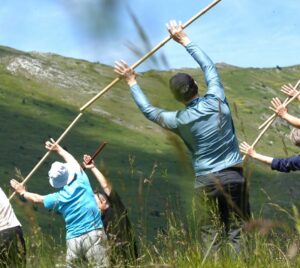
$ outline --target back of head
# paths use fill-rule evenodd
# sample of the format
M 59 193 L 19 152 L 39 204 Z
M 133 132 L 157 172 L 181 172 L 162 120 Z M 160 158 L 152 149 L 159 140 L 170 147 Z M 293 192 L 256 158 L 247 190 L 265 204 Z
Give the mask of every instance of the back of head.
M 198 87 L 194 80 L 190 75 L 183 73 L 178 73 L 172 77 L 169 82 L 169 85 L 171 90 L 173 94 L 176 99 L 177 100 L 181 102 L 187 102 L 193 98 L 198 92 Z
M 299 147 L 300 147 L 300 129 L 295 128 L 293 129 L 292 130 L 290 136 L 290 138 L 293 144 Z

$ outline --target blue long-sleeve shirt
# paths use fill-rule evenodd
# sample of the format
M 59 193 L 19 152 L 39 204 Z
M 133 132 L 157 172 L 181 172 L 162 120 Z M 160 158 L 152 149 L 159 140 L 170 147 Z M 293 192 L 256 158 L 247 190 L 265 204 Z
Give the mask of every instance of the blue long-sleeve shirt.
M 215 66 L 209 57 L 195 44 L 191 42 L 186 47 L 187 52 L 191 55 L 200 66 L 204 74 L 207 87 L 207 91 L 205 95 L 191 101 L 184 109 L 177 111 L 168 111 L 152 106 L 151 104 L 138 85 L 134 84 L 131 88 L 131 93 L 137 105 L 143 114 L 150 120 L 167 129 L 171 130 L 180 136 L 192 154 L 194 171 L 196 176 L 204 175 L 224 169 L 238 164 L 242 162 L 236 137 L 229 107 L 224 93 L 224 89 Z
M 300 170 L 300 155 L 296 155 L 298 156 L 295 156 L 287 158 L 275 158 L 272 160 L 271 167 L 274 171 L 275 170 L 282 172 L 288 172 L 293 171 Z

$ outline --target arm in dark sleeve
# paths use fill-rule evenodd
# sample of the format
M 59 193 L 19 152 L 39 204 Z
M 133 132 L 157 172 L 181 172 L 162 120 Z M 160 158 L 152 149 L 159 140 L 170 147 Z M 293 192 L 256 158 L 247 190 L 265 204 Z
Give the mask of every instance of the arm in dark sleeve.
M 300 170 L 300 155 L 299 155 L 288 158 L 281 158 L 283 159 L 275 158 L 273 160 L 271 166 L 272 169 L 275 170 L 282 172 L 288 172 L 293 171 Z
M 204 74 L 205 80 L 207 86 L 207 90 L 206 94 L 210 94 L 214 95 L 219 98 L 223 101 L 225 100 L 225 96 L 224 89 L 222 84 L 218 73 L 214 63 L 212 61 L 197 45 L 192 42 L 191 42 L 185 47 L 188 52 L 195 60 L 200 66 Z
M 140 110 L 145 116 L 148 119 L 154 122 L 167 129 L 174 130 L 178 127 L 176 118 L 177 112 L 169 112 L 159 108 L 152 106 L 151 104 L 138 85 L 139 84 L 135 84 L 129 89 L 131 89 L 131 93 L 134 100 Z

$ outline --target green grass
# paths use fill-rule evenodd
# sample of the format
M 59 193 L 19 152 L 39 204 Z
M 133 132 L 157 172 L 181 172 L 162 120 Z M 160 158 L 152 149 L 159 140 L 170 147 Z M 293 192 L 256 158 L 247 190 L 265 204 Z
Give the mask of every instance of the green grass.
M 92 105 L 61 143 L 80 161 L 84 153 L 93 153 L 102 141 L 106 140 L 109 144 L 97 160 L 97 164 L 104 166 L 113 185 L 122 197 L 129 211 L 131 219 L 140 235 L 154 242 L 157 230 L 165 230 L 167 225 L 166 212 L 172 203 L 179 205 L 175 207 L 180 213 L 188 214 L 191 209 L 191 197 L 193 193 L 193 176 L 190 164 L 190 159 L 182 142 L 145 119 L 133 102 L 126 84 L 121 82 Z M 8 183 L 10 178 L 15 177 L 15 168 L 19 169 L 25 177 L 45 153 L 44 143 L 49 137 L 58 138 L 77 115 L 81 106 L 115 78 L 111 67 L 56 55 L 45 55 L 25 53 L 0 46 L 0 139 L 1 143 L 0 166 L 1 185 L 8 193 Z M 280 86 L 286 83 L 295 84 L 299 76 L 300 66 L 287 67 L 282 69 L 235 68 L 228 66 L 222 66 L 220 72 L 232 112 L 239 139 L 252 143 L 258 134 L 257 128 L 271 113 L 268 109 L 270 99 L 278 95 L 285 98 L 280 92 Z M 299 205 L 300 188 L 297 173 L 287 174 L 279 174 L 256 162 L 249 161 L 250 202 L 255 216 L 266 218 L 278 218 L 278 211 L 269 203 L 276 203 L 290 211 L 293 204 Z M 60 217 L 43 209 L 19 202 L 15 199 L 13 203 L 17 213 L 25 228 L 25 233 L 30 233 L 32 226 L 28 215 L 34 215 L 35 221 L 45 235 L 50 236 L 63 245 L 64 236 L 63 221 Z M 181 105 L 175 102 L 168 88 L 168 78 L 177 71 L 151 71 L 144 73 L 138 78 L 141 86 L 153 104 L 168 109 L 181 109 Z M 289 155 L 297 154 L 297 148 L 293 147 L 285 136 L 289 133 L 290 127 L 278 119 L 276 125 L 268 131 L 257 147 L 259 152 L 275 156 L 285 156 L 285 144 Z M 66 86 L 58 79 L 46 79 L 32 75 L 22 69 L 12 75 L 5 67 L 15 58 L 20 56 L 31 58 L 41 61 L 45 70 L 50 67 L 63 73 L 66 81 L 72 85 Z M 53 191 L 48 184 L 47 175 L 50 163 L 57 158 L 51 155 L 32 177 L 27 186 L 30 191 L 46 194 Z M 201 93 L 204 87 L 201 71 L 189 68 L 188 72 L 195 77 L 199 84 Z M 296 102 L 291 105 L 290 112 L 296 115 L 299 106 Z M 93 186 L 96 187 L 95 181 L 91 178 Z M 292 220 L 284 219 L 292 225 Z M 25 213 L 25 207 L 29 212 Z

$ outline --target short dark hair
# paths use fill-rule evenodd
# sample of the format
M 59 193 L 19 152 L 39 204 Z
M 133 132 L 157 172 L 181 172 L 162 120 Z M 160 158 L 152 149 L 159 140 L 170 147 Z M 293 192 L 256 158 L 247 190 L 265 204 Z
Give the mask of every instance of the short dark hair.
M 299 147 L 300 147 L 300 129 L 296 128 L 293 128 L 290 135 L 290 138 L 293 144 Z
M 171 90 L 173 94 L 176 99 L 177 100 L 181 102 L 184 101 L 184 102 L 188 101 L 198 93 L 198 87 L 193 78 L 189 75 L 185 73 L 178 73 L 172 77 L 169 81 L 169 85 Z

